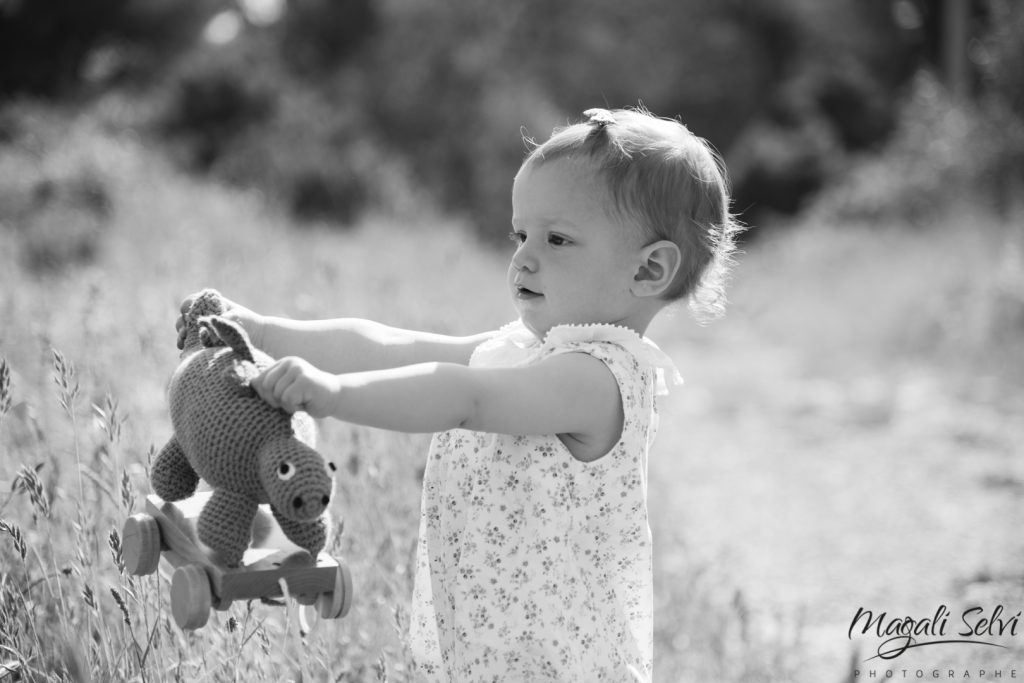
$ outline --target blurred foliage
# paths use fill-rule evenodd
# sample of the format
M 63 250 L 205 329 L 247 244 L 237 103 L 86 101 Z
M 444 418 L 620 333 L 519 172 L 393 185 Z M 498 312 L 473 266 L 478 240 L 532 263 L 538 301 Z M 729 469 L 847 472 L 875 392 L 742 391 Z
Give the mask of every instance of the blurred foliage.
M 991 31 L 971 46 L 972 60 L 979 65 L 985 91 L 993 95 L 1018 116 L 1024 116 L 1024 4 L 1007 0 L 992 3 Z
M 18 261 L 28 272 L 40 276 L 64 272 L 72 268 L 92 265 L 100 258 L 115 206 L 100 160 L 94 156 L 64 148 L 63 123 L 59 116 L 47 116 L 36 107 L 21 105 L 6 107 L 0 114 L 0 231 L 10 231 L 16 238 Z
M 892 20 L 887 25 L 876 16 L 889 7 L 889 2 L 806 2 L 802 0 L 737 2 L 647 0 L 625 3 L 602 0 L 567 0 L 554 5 L 536 0 L 499 6 L 482 2 L 394 4 L 384 24 L 389 28 L 373 45 L 372 68 L 398 77 L 374 79 L 374 120 L 409 151 L 417 176 L 427 178 L 447 206 L 468 206 L 480 224 L 506 224 L 509 183 L 524 152 L 522 142 L 508 132 L 523 125 L 528 134 L 540 138 L 593 105 L 621 106 L 642 103 L 659 114 L 679 117 L 697 133 L 713 141 L 740 170 L 734 174 L 739 203 L 784 206 L 821 184 L 820 159 L 843 143 L 862 147 L 878 141 L 891 128 L 893 90 L 912 71 L 912 60 Z M 780 165 L 757 154 L 757 145 L 741 144 L 744 132 L 756 123 L 782 141 L 797 137 L 796 156 L 815 153 L 810 163 Z M 822 123 L 829 143 L 820 151 L 795 134 Z M 762 185 L 765 174 L 782 187 L 755 197 L 753 186 Z
M 644 105 L 661 115 L 677 117 L 724 152 L 733 178 L 736 208 L 749 223 L 802 209 L 811 195 L 842 178 L 853 160 L 876 153 L 908 128 L 902 108 L 915 73 L 935 65 L 941 53 L 941 0 L 640 0 L 575 0 L 498 3 L 475 0 L 101 0 L 85 9 L 72 0 L 0 0 L 0 96 L 27 93 L 68 100 L 128 83 L 156 104 L 148 122 L 183 164 L 262 191 L 303 218 L 353 223 L 365 208 L 390 209 L 422 199 L 410 189 L 422 187 L 440 209 L 468 215 L 484 235 L 504 236 L 510 183 L 526 148 L 517 131 L 540 140 L 588 107 Z M 978 96 L 1018 119 L 1024 109 L 1024 12 L 1014 0 L 972 0 L 970 57 Z M 211 20 L 230 29 L 212 36 Z
M 893 136 L 881 154 L 856 156 L 815 201 L 812 210 L 820 219 L 871 222 L 893 218 L 920 226 L 936 220 L 958 205 L 978 204 L 1005 218 L 1021 207 L 1019 198 L 1024 182 L 1024 2 L 992 2 L 988 3 L 990 30 L 970 44 L 970 57 L 977 69 L 974 98 L 957 100 L 931 72 L 920 72 L 910 83 L 907 96 L 901 100 Z
M 205 47 L 186 55 L 176 67 L 158 120 L 162 133 L 186 143 L 179 148 L 184 157 L 179 160 L 206 172 L 251 129 L 269 124 L 278 104 L 280 76 L 262 67 L 258 55 L 243 49 L 212 49 Z
M 1004 101 L 996 99 L 973 102 L 956 101 L 929 74 L 921 74 L 915 81 L 891 142 L 882 154 L 861 157 L 813 203 L 812 212 L 822 220 L 869 223 L 894 219 L 920 226 L 935 220 L 959 205 L 971 204 L 984 206 L 998 215 L 1007 216 L 1015 209 L 1016 198 L 1024 184 L 1024 120 L 1014 114 Z
M 291 0 L 276 32 L 278 37 L 277 44 L 282 58 L 296 73 L 313 79 L 323 77 L 340 66 L 368 40 L 373 36 L 376 26 L 375 4 L 370 0 Z
M 167 60 L 193 46 L 197 41 L 203 26 L 223 0 L 100 0 L 84 3 L 73 0 L 1 0 L 0 8 L 0 98 L 21 94 L 64 97 L 98 81 L 138 81 L 150 78 L 161 71 Z

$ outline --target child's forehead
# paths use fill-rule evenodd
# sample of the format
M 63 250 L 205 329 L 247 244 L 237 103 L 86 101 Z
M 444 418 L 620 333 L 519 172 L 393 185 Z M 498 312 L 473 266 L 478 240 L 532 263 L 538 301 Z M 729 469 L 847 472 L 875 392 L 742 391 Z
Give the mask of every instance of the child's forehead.
M 513 221 L 516 225 L 542 227 L 555 224 L 574 225 L 583 228 L 595 225 L 606 225 L 612 232 L 632 237 L 639 231 L 628 228 L 623 215 L 614 209 L 614 203 L 604 180 L 591 164 L 581 163 L 577 160 L 562 158 L 530 164 L 529 168 L 524 167 L 517 176 L 513 191 Z
M 605 189 L 596 165 L 588 160 L 574 157 L 559 157 L 552 159 L 539 159 L 529 160 L 522 165 L 515 179 L 515 183 L 521 185 L 528 184 L 533 185 L 532 181 L 540 178 L 546 183 L 556 182 L 561 185 L 571 185 L 582 190 L 601 191 Z
M 554 206 L 569 205 L 582 202 L 593 205 L 594 200 L 607 194 L 607 189 L 593 169 L 574 160 L 566 159 L 558 159 L 531 163 L 522 167 L 516 177 L 513 187 L 513 204 L 519 204 L 518 209 L 526 209 L 530 204 L 539 203 Z

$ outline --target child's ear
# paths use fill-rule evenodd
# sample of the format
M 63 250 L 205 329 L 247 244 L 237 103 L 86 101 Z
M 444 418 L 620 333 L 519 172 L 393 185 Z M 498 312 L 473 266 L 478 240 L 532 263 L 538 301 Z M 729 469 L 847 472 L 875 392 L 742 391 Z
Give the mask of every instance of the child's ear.
M 631 290 L 635 295 L 644 297 L 659 296 L 665 292 L 671 285 L 681 265 L 681 253 L 678 245 L 669 240 L 661 240 L 646 246 L 640 251 L 640 264 L 635 275 Z

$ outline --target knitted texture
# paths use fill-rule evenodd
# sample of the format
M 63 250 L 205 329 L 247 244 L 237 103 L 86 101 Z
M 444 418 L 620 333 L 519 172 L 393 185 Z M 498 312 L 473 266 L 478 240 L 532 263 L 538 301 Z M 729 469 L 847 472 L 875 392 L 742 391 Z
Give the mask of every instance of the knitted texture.
M 186 315 L 186 337 L 182 361 L 171 380 L 168 393 L 174 435 L 158 454 L 151 469 L 151 482 L 156 493 L 165 500 L 176 501 L 193 495 L 200 477 L 214 489 L 196 524 L 200 540 L 215 551 L 227 566 L 237 566 L 250 542 L 252 524 L 259 504 L 268 504 L 284 533 L 292 542 L 316 556 L 325 545 L 328 530 L 326 512 L 332 491 L 334 466 L 298 437 L 313 433 L 311 417 L 298 412 L 294 417 L 265 403 L 248 383 L 274 360 L 252 346 L 243 328 L 211 313 L 223 313 L 224 306 L 216 290 L 203 290 Z

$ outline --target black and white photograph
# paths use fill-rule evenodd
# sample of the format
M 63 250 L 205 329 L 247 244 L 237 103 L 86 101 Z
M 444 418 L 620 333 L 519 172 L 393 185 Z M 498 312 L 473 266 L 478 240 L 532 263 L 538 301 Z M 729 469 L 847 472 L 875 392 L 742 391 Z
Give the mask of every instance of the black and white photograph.
M 124 0 L 0 0 L 0 682 L 852 683 L 1024 680 L 1024 3 L 1019 0 Z

